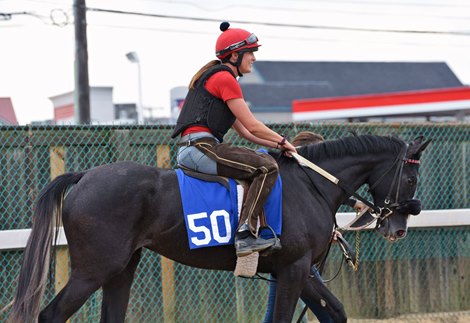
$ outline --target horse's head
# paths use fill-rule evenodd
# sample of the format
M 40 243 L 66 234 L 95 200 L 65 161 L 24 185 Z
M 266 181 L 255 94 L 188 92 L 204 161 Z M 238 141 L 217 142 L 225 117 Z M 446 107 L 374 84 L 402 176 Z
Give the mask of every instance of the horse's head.
M 431 141 L 424 141 L 422 136 L 403 146 L 402 150 L 397 157 L 388 168 L 377 171 L 371 177 L 369 185 L 371 193 L 374 199 L 374 204 L 380 208 L 380 214 L 376 214 L 377 218 L 377 225 L 376 229 L 386 238 L 392 242 L 405 237 L 407 232 L 407 222 L 410 214 L 415 215 L 419 214 L 421 210 L 421 204 L 419 200 L 413 198 L 417 188 L 420 160 L 421 154 Z

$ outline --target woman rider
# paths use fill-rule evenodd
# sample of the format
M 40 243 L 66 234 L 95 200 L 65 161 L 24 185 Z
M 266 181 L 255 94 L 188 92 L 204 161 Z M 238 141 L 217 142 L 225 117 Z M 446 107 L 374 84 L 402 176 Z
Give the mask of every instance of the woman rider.
M 177 160 L 179 165 L 201 172 L 251 181 L 251 183 L 241 210 L 239 225 L 235 237 L 236 254 L 240 257 L 269 248 L 275 244 L 275 238 L 265 239 L 258 237 L 257 227 L 258 219 L 264 204 L 278 176 L 278 167 L 276 161 L 268 154 L 257 152 L 251 149 L 231 145 L 223 142 L 224 136 L 231 127 L 238 135 L 256 144 L 271 148 L 280 149 L 288 154 L 296 151 L 295 147 L 287 141 L 285 137 L 273 131 L 254 117 L 245 101 L 237 78 L 252 71 L 252 65 L 256 59 L 254 53 L 259 47 L 257 36 L 243 29 L 231 28 L 228 22 L 223 22 L 220 26 L 222 33 L 217 39 L 215 51 L 218 59 L 210 62 L 201 68 L 192 78 L 186 98 L 176 124 L 172 137 L 181 136 Z

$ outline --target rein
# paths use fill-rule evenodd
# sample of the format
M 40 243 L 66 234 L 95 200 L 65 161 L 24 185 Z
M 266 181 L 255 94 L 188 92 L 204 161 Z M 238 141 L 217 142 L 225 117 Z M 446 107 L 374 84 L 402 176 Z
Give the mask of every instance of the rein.
M 375 205 L 364 198 L 344 184 L 337 178 L 329 173 L 325 170 L 313 163 L 307 159 L 296 153 L 292 153 L 292 156 L 298 161 L 299 165 L 307 167 L 311 169 L 324 177 L 338 186 L 350 195 L 354 197 L 362 202 L 373 210 L 377 214 L 381 214 L 382 210 L 381 208 Z M 309 179 L 313 182 L 311 178 Z

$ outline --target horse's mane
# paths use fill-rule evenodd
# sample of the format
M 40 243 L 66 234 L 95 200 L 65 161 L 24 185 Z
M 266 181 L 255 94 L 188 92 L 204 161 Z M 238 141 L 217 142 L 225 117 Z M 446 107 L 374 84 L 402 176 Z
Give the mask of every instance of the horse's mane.
M 380 153 L 385 151 L 389 151 L 398 154 L 405 143 L 404 141 L 396 137 L 392 136 L 361 135 L 357 136 L 349 136 L 338 139 L 325 141 L 321 143 L 308 145 L 299 149 L 299 153 L 310 160 L 317 161 L 332 158 L 340 158 L 346 156 L 368 153 Z

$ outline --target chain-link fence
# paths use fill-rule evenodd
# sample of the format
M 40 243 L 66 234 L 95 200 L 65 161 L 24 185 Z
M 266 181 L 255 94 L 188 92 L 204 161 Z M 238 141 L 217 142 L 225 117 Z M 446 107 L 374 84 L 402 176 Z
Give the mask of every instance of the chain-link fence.
M 373 232 L 363 232 L 357 237 L 352 233 L 345 233 L 345 237 L 352 243 L 360 243 L 360 267 L 356 273 L 346 266 L 341 267 L 338 277 L 327 285 L 343 303 L 349 317 L 383 319 L 417 312 L 416 320 L 425 314 L 446 312 L 453 317 L 470 319 L 470 281 L 470 226 L 457 227 L 411 229 L 405 240 L 391 245 Z M 85 170 L 100 165 L 128 159 L 151 166 L 175 167 L 176 141 L 170 138 L 172 126 L 84 126 L 28 127 L 0 127 L 0 159 L 1 169 L 0 202 L 0 230 L 12 230 L 29 228 L 35 199 L 42 188 L 54 177 L 64 172 Z M 246 280 L 234 277 L 233 273 L 195 269 L 172 262 L 145 250 L 134 280 L 127 315 L 127 322 L 261 322 L 266 305 L 267 283 L 262 280 Z M 469 192 L 470 186 L 470 124 L 334 124 L 271 124 L 270 128 L 291 138 L 304 129 L 320 133 L 328 140 L 348 135 L 352 132 L 385 135 L 394 134 L 409 142 L 420 134 L 433 141 L 423 156 L 417 197 L 421 199 L 424 209 L 453 209 L 470 208 Z M 11 301 L 22 254 L 21 250 L 0 252 L 0 308 Z M 53 264 L 52 282 L 48 288 L 44 302 L 48 303 L 67 280 L 68 258 L 65 247 L 60 247 Z M 71 322 L 99 322 L 101 293 L 97 291 L 72 318 Z M 324 278 L 333 277 L 341 266 L 341 254 L 335 247 L 327 263 Z M 253 146 L 230 132 L 225 139 L 237 145 Z M 0 314 L 0 323 L 6 318 L 7 311 Z

